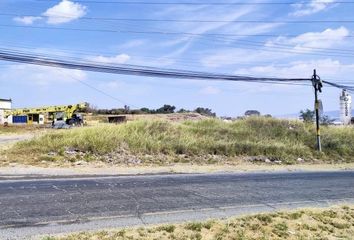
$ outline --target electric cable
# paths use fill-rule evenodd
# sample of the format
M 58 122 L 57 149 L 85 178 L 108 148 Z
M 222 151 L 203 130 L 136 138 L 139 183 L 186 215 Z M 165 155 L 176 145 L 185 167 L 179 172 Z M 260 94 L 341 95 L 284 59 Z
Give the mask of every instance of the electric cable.
M 74 1 L 79 3 L 100 4 L 109 4 L 132 5 L 197 5 L 208 6 L 206 5 L 215 6 L 219 6 L 246 5 L 290 5 L 299 4 L 299 2 L 290 1 L 276 2 L 190 2 L 163 2 L 151 1 L 147 2 L 143 1 L 110 1 L 104 0 L 100 1 L 90 0 L 76 0 Z M 316 1 L 317 4 L 354 4 L 354 2 L 352 1 L 334 1 L 330 2 L 326 1 Z M 49 0 L 35 0 L 33 1 L 40 2 L 53 2 L 55 1 Z
M 115 74 L 132 75 L 151 77 L 183 79 L 203 80 L 220 81 L 246 82 L 251 83 L 285 84 L 293 84 L 297 82 L 311 83 L 311 78 L 291 78 L 257 77 L 224 74 L 220 73 L 211 73 L 185 70 L 171 69 L 167 69 L 143 66 L 123 64 L 117 65 L 78 61 L 57 59 L 38 54 L 34 54 L 17 51 L 8 51 L 0 50 L 0 59 L 6 61 L 30 64 L 62 68 L 74 69 Z M 328 81 L 323 81 L 323 83 L 333 87 L 354 91 L 354 86 L 335 83 Z
M 97 16 L 87 17 L 83 16 L 76 20 L 80 20 L 108 21 L 131 22 L 165 22 L 172 23 L 170 22 L 177 23 L 273 23 L 296 24 L 303 24 L 316 23 L 314 24 L 323 23 L 354 23 L 354 20 L 346 19 L 348 20 L 223 20 L 201 19 L 167 19 L 145 18 L 127 18 L 107 17 L 103 17 Z M 0 16 L 22 17 L 26 16 L 30 16 L 33 14 L 27 13 L 18 13 L 0 12 Z M 53 12 L 57 18 L 66 18 L 71 19 L 76 16 L 70 15 L 64 15 L 61 13 L 57 13 Z

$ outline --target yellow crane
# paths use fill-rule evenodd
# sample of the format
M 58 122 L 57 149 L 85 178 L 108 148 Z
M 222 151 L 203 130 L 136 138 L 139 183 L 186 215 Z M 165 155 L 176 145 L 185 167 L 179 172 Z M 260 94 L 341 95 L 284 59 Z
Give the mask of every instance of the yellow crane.
M 27 116 L 26 122 L 29 124 L 33 124 L 34 122 L 39 124 L 44 123 L 44 114 L 48 114 L 48 119 L 53 123 L 57 121 L 65 121 L 66 124 L 73 125 L 81 125 L 83 122 L 83 117 L 76 113 L 77 111 L 81 111 L 88 107 L 88 103 L 80 103 L 71 105 L 54 106 L 50 106 L 35 108 L 23 108 L 19 109 L 5 110 L 4 113 L 5 118 L 12 116 Z

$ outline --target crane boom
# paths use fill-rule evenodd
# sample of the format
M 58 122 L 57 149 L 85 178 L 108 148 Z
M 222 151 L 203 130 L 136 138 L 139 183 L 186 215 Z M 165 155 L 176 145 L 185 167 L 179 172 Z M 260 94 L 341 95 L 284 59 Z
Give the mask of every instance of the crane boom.
M 89 105 L 86 103 L 80 103 L 78 104 L 69 105 L 55 106 L 49 106 L 37 108 L 23 108 L 19 109 L 5 110 L 4 113 L 5 117 L 7 117 L 11 115 L 16 116 L 18 116 L 28 114 L 52 113 L 57 112 L 64 112 L 66 113 L 68 118 L 70 118 L 73 114 L 75 111 L 84 109 Z

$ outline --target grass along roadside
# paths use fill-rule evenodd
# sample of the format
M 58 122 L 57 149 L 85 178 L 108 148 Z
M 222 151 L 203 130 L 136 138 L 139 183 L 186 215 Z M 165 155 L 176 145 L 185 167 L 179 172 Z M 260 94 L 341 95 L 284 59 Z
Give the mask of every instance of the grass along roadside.
M 191 222 L 183 224 L 168 224 L 151 227 L 131 228 L 112 231 L 104 231 L 91 233 L 85 232 L 73 234 L 65 236 L 51 237 L 46 237 L 42 240 L 94 240 L 98 239 L 111 240 L 130 239 L 134 240 L 161 239 L 196 239 L 237 240 L 284 239 L 290 240 L 309 239 L 353 239 L 354 233 L 354 206 L 343 206 L 324 209 L 308 209 L 295 211 L 260 214 L 222 220 L 211 220 L 203 222 Z
M 298 121 L 279 120 L 270 118 L 250 118 L 229 123 L 214 119 L 176 123 L 166 121 L 148 120 L 134 121 L 119 125 L 113 125 L 103 124 L 95 127 L 81 128 L 51 132 L 32 140 L 19 143 L 2 154 L 9 159 L 25 159 L 31 163 L 75 161 L 79 160 L 108 162 L 118 164 L 145 164 L 166 165 L 180 163 L 205 164 L 238 164 L 240 160 L 250 157 L 254 161 L 263 161 L 264 158 L 289 164 L 295 163 L 298 157 L 308 162 L 354 162 L 354 127 L 322 127 L 322 139 L 324 152 L 320 154 L 314 150 L 315 142 L 314 127 Z

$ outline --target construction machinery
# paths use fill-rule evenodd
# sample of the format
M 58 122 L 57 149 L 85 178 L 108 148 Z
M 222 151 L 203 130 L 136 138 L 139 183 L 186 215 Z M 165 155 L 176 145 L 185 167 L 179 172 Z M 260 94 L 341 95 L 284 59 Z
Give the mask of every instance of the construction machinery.
M 51 106 L 35 108 L 27 108 L 7 110 L 4 111 L 4 117 L 7 119 L 12 116 L 12 122 L 15 123 L 40 124 L 44 124 L 46 121 L 52 123 L 53 127 L 56 122 L 62 122 L 68 125 L 74 126 L 75 125 L 83 125 L 83 119 L 82 115 L 78 114 L 79 111 L 82 111 L 87 108 L 88 104 L 86 103 L 80 103 L 79 104 L 56 106 Z

